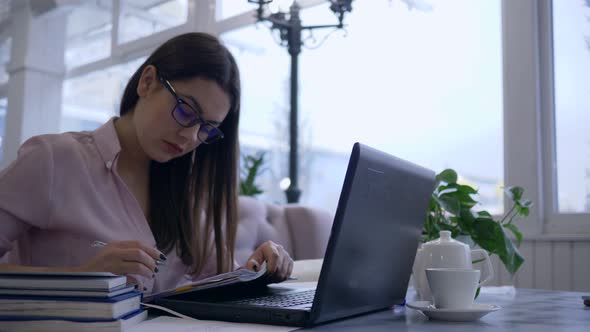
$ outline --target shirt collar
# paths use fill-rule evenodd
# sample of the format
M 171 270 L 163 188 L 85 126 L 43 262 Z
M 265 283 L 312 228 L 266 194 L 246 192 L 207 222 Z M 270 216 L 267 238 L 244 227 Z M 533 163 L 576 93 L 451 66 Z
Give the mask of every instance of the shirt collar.
M 114 124 L 114 122 L 117 117 L 112 117 L 110 120 L 97 129 L 92 133 L 95 143 L 107 169 L 111 169 L 114 163 L 116 158 L 120 152 L 121 148 L 119 140 Z

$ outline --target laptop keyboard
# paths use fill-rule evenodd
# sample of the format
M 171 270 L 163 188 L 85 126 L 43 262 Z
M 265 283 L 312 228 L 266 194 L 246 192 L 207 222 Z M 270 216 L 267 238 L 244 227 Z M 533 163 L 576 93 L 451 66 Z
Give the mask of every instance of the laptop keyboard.
M 288 294 L 276 295 L 271 295 L 267 296 L 231 301 L 227 303 L 240 304 L 263 306 L 278 307 L 289 307 L 306 304 L 312 305 L 315 293 L 315 289 L 311 289 L 303 291 Z

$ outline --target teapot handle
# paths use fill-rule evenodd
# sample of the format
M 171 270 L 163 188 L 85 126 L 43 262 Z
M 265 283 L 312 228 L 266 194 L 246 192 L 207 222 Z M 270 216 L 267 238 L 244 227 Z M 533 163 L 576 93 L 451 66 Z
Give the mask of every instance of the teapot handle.
M 483 256 L 485 261 L 486 266 L 485 267 L 487 268 L 482 269 L 482 275 L 481 279 L 483 279 L 479 284 L 478 286 L 481 286 L 487 283 L 493 279 L 494 272 L 490 258 L 486 250 L 480 249 L 475 249 L 471 251 L 472 262 L 474 260 L 481 259 L 481 256 Z M 481 254 L 479 255 L 475 255 L 476 257 L 474 258 L 474 254 Z M 485 278 L 483 275 L 485 271 Z
M 425 277 L 426 279 L 425 270 L 423 264 L 423 249 L 419 247 L 416 254 L 412 270 L 414 277 L 415 287 L 418 294 L 420 298 L 423 298 L 425 294 L 424 286 L 426 282 Z

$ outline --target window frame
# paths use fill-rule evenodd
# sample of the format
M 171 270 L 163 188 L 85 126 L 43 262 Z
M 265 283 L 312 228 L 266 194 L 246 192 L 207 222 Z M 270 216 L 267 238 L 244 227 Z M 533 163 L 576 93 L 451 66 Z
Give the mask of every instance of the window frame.
M 541 95 L 542 127 L 543 161 L 544 171 L 542 177 L 545 181 L 543 191 L 546 202 L 544 207 L 545 219 L 545 226 L 547 233 L 563 233 L 567 234 L 576 233 L 585 233 L 590 234 L 590 213 L 560 213 L 558 209 L 558 181 L 557 172 L 556 125 L 555 116 L 556 110 L 555 101 L 554 70 L 553 19 L 552 0 L 541 0 L 539 4 L 539 14 L 540 58 L 541 63 L 540 72 L 541 76 L 540 83 Z
M 212 16 L 215 10 L 214 7 L 215 0 L 188 0 L 188 10 L 187 21 L 180 25 L 143 37 L 123 43 L 118 43 L 118 39 L 120 22 L 121 0 L 112 0 L 113 9 L 111 15 L 112 24 L 111 35 L 111 52 L 108 57 L 73 68 L 66 72 L 65 79 L 81 76 L 95 71 L 124 63 L 140 57 L 149 55 L 158 46 L 167 40 L 179 34 L 195 31 L 201 31 L 213 33 L 213 26 L 214 20 Z
M 524 0 L 520 1 L 502 0 L 502 23 L 504 75 L 504 112 L 505 183 L 521 185 L 525 188 L 525 196 L 533 200 L 534 204 L 530 216 L 519 225 L 528 239 L 590 239 L 590 213 L 558 213 L 556 159 L 553 49 L 552 0 Z
M 9 24 L 5 22 L 5 23 L 0 24 L 0 36 L 0 42 L 2 42 L 7 39 L 8 39 L 12 38 L 11 33 L 9 26 Z M 7 82 L 1 83 L 0 84 L 0 98 L 7 98 L 8 85 L 10 80 L 10 77 Z M 12 48 L 10 52 L 10 56 L 12 59 Z M 8 67 L 10 64 L 10 59 L 6 66 Z
M 10 34 L 9 24 L 5 22 L 5 23 L 0 24 L 0 43 L 7 39 L 11 38 L 11 32 Z M 10 80 L 10 76 L 7 81 L 3 83 L 0 83 L 0 99 L 4 99 L 8 100 L 8 87 Z M 6 132 L 6 123 L 5 124 L 5 128 L 4 137 L 1 137 L 0 147 L 5 152 Z M 5 157 L 3 152 L 0 158 L 0 165 L 2 165 L 4 161 L 3 160 Z M 7 115 L 6 113 L 4 116 L 4 121 L 6 122 Z M 10 51 L 10 58 L 12 58 L 12 48 Z M 6 65 L 8 67 L 10 63 L 10 59 Z

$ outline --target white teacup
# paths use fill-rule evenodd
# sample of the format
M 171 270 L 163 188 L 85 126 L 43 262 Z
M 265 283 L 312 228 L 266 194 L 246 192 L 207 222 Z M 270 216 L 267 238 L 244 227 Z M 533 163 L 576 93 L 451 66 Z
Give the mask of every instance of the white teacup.
M 472 269 L 448 268 L 430 268 L 425 270 L 432 295 L 434 306 L 439 309 L 463 309 L 470 308 L 473 304 L 477 288 L 480 286 L 480 270 Z

